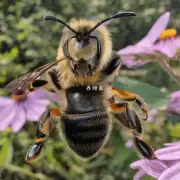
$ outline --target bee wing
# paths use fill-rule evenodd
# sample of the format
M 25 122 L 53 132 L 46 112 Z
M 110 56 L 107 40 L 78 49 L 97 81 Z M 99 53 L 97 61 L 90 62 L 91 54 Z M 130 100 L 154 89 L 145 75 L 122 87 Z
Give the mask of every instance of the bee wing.
M 6 85 L 5 90 L 12 92 L 17 90 L 19 89 L 23 89 L 23 90 L 27 88 L 30 83 L 30 82 L 34 81 L 32 80 L 36 78 L 33 78 L 36 73 L 34 70 L 33 72 L 31 72 L 27 73 L 20 77 L 16 79 L 15 79 L 8 84 Z
M 12 81 L 8 84 L 6 85 L 5 90 L 12 92 L 20 89 L 25 90 L 26 90 L 30 83 L 35 80 L 46 71 L 50 68 L 57 64 L 66 58 L 61 58 L 54 62 L 54 61 L 44 65 L 45 66 L 42 66 L 38 68 L 33 71 L 25 73 L 24 75 Z

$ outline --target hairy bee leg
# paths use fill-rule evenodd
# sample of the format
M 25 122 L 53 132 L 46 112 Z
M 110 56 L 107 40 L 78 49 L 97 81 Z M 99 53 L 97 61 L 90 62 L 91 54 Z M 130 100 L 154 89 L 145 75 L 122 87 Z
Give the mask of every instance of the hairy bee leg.
M 50 109 L 47 109 L 41 117 L 37 127 L 36 134 L 36 140 L 34 144 L 32 144 L 32 145 L 29 149 L 26 156 L 25 161 L 29 164 L 39 156 L 42 150 L 43 144 L 44 146 L 44 141 L 46 136 L 49 131 L 51 124 L 51 117 L 50 119 L 51 114 Z
M 36 135 L 36 140 L 34 144 L 32 144 L 32 145 L 29 149 L 26 156 L 25 161 L 29 164 L 39 156 L 42 150 L 46 136 L 48 135 L 51 128 L 52 122 L 52 116 L 60 116 L 60 110 L 55 108 L 50 109 L 50 108 L 46 110 L 41 117 L 39 122 L 37 126 Z
M 117 121 L 125 127 L 131 130 L 134 136 L 134 142 L 136 147 L 143 156 L 144 157 L 149 159 L 153 159 L 155 158 L 154 151 L 152 147 L 142 140 L 142 126 L 139 118 L 131 106 L 130 107 L 128 103 L 113 103 L 109 106 L 111 107 L 112 114 Z
M 137 149 L 138 149 L 142 156 L 148 159 L 156 159 L 156 157 L 154 153 L 154 149 L 140 138 L 136 136 L 134 138 L 134 142 Z
M 115 52 L 112 53 L 112 57 L 111 61 L 108 62 L 106 66 L 102 69 L 101 74 L 102 72 L 102 77 L 101 77 L 102 79 L 108 75 L 110 75 L 114 73 L 114 72 L 120 68 L 121 64 L 121 60 L 119 55 Z
M 138 104 L 138 107 L 139 105 L 145 115 L 144 121 L 145 120 L 147 120 L 148 116 L 148 111 L 146 105 L 146 104 L 143 99 L 143 98 L 138 95 L 137 94 L 126 91 L 124 91 L 114 88 L 112 88 L 113 95 L 117 96 L 118 97 L 123 100 L 130 102 L 134 102 L 133 101 L 137 103 L 135 104 Z
M 139 118 L 135 112 L 134 111 L 132 107 L 127 103 L 113 103 L 109 106 L 111 107 L 112 114 L 117 121 L 125 127 L 131 130 L 132 130 L 133 134 L 137 136 L 141 137 L 142 133 L 142 126 Z

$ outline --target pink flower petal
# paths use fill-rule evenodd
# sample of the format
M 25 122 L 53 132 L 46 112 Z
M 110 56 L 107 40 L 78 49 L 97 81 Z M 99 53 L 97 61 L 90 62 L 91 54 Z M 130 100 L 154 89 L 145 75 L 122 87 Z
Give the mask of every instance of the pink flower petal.
M 14 103 L 15 101 L 12 99 L 5 97 L 0 97 L 0 108 L 3 107 L 7 106 Z
M 136 169 L 141 168 L 142 165 L 144 160 L 139 160 L 134 162 L 129 166 L 133 169 Z
M 15 104 L 10 105 L 4 108 L 1 108 L 0 117 L 1 118 L 0 121 L 0 131 L 5 130 L 10 124 L 14 119 L 16 112 L 17 106 L 16 102 Z
M 29 105 L 25 108 L 30 109 L 31 108 L 32 109 L 38 113 L 40 114 L 43 113 L 46 108 L 46 105 L 48 104 L 43 105 L 45 104 L 38 103 L 40 104 L 36 103 L 33 103 Z
M 172 146 L 179 145 L 180 147 L 180 141 L 176 142 L 165 143 L 165 146 Z
M 165 171 L 163 172 L 161 176 L 160 176 L 158 180 L 180 180 L 180 162 L 176 164 L 170 168 L 169 168 Z
M 173 39 L 168 39 L 163 41 L 162 39 L 159 43 L 156 44 L 152 47 L 154 51 L 158 51 L 164 54 L 170 58 L 174 57 L 176 55 L 177 47 L 175 40 L 176 39 L 171 38 Z
M 40 88 L 28 94 L 28 99 L 47 99 L 47 94 L 48 92 L 42 88 Z
M 47 95 L 47 99 L 52 100 L 50 101 L 54 101 L 58 103 L 59 101 L 58 97 L 56 93 L 52 93 L 48 92 Z
M 135 45 L 134 46 L 130 45 L 132 46 L 128 46 L 122 49 L 118 52 L 120 55 L 124 55 L 135 54 L 139 54 L 145 52 L 146 49 L 143 47 Z
M 45 99 L 38 99 L 34 100 L 36 99 L 32 100 L 29 99 L 27 102 L 24 102 L 24 105 L 30 106 L 33 105 L 37 105 L 41 106 L 39 105 L 44 106 L 48 106 L 46 105 L 50 104 L 50 101 Z
M 179 163 L 179 160 L 169 160 L 165 161 L 165 163 L 168 167 L 169 168 L 178 163 Z
M 16 132 L 20 130 L 25 123 L 26 119 L 25 112 L 23 109 L 24 108 L 18 107 L 16 113 L 16 117 L 15 115 L 14 120 L 11 124 L 13 131 Z
M 39 104 L 34 104 L 30 106 L 24 106 L 24 107 L 26 110 L 26 116 L 28 120 L 36 121 L 39 120 L 39 119 L 43 113 L 46 109 L 46 106 L 38 105 Z
M 26 114 L 27 121 L 28 120 L 33 121 L 38 121 L 40 118 L 39 113 L 38 113 L 31 109 L 32 110 L 29 110 Z
M 151 109 L 148 114 L 148 119 L 146 119 L 150 122 L 154 120 L 154 116 L 158 113 L 158 110 L 156 109 Z
M 122 64 L 128 67 L 129 68 L 135 68 L 143 66 L 148 63 L 150 62 L 147 61 L 135 60 L 133 56 L 123 56 L 121 57 L 123 61 L 122 60 Z
M 164 163 L 159 160 L 144 160 L 144 162 L 142 168 L 146 173 L 155 178 L 158 178 L 161 174 L 161 173 L 167 169 L 167 167 Z
M 137 169 L 142 169 L 145 173 L 155 178 L 159 177 L 163 171 L 164 171 L 168 168 L 162 161 L 158 160 L 148 160 L 144 159 L 144 160 L 137 161 L 131 164 L 130 167 L 134 169 L 135 167 L 135 169 L 139 168 Z
M 135 174 L 135 175 L 133 179 L 134 180 L 141 180 L 139 179 L 145 175 L 147 174 L 141 169 Z
M 180 37 L 178 37 L 180 36 L 176 37 L 176 44 L 179 49 L 180 47 Z
M 28 100 L 44 100 L 42 99 L 47 100 L 49 100 L 49 104 L 51 100 L 52 101 L 58 102 L 58 98 L 56 94 L 56 93 L 49 92 L 41 88 L 42 89 L 39 89 L 35 91 L 28 94 Z
M 176 100 L 180 101 L 180 90 L 178 91 L 176 91 L 171 94 L 171 101 L 175 101 Z
M 168 109 L 172 110 L 175 109 L 179 109 L 180 107 L 180 102 L 172 102 L 168 105 Z
M 175 145 L 177 146 L 171 146 L 160 149 L 156 151 L 155 150 L 155 154 L 158 159 L 165 160 L 176 160 L 180 159 L 180 145 Z
M 152 27 L 148 33 L 137 45 L 138 46 L 142 46 L 146 47 L 150 46 L 158 39 L 160 35 L 166 28 L 169 22 L 170 14 L 170 12 L 167 12 L 165 13 L 158 18 L 158 19 Z

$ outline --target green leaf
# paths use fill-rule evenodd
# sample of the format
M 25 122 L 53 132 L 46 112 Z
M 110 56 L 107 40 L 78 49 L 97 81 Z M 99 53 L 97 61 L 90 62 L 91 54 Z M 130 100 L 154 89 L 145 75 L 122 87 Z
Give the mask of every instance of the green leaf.
M 180 138 L 180 132 L 179 134 L 180 130 L 180 124 L 175 125 L 175 126 L 170 124 L 168 128 L 170 132 L 170 135 L 173 137 Z
M 56 164 L 57 162 L 57 161 L 53 153 L 52 149 L 49 149 L 47 152 L 47 158 L 51 163 Z
M 7 139 L 2 146 L 0 153 L 0 165 L 2 165 L 10 163 L 12 159 L 13 151 L 12 144 L 11 140 Z
M 0 77 L 0 83 L 4 83 L 6 80 L 6 78 L 4 77 Z
M 2 137 L 4 138 L 0 139 L 0 145 L 1 147 L 2 143 L 3 145 L 6 140 L 6 138 Z
M 13 59 L 17 57 L 19 53 L 19 50 L 15 47 L 13 48 L 12 48 L 9 55 L 11 59 Z
M 162 106 L 167 105 L 168 102 L 169 92 L 162 92 L 159 88 L 143 82 L 133 79 L 121 78 L 117 78 L 116 82 L 113 84 L 114 86 L 115 87 L 122 90 L 126 90 L 132 92 L 133 92 L 143 97 L 148 106 L 149 109 L 156 108 Z
M 27 31 L 24 31 L 17 34 L 17 40 L 21 41 L 25 39 L 26 37 L 27 39 L 28 33 Z
M 34 173 L 27 169 L 28 168 L 20 167 L 15 165 L 9 164 L 4 164 L 6 165 L 2 166 L 2 168 L 8 170 L 10 172 L 14 172 L 20 174 L 24 176 L 25 176 L 25 175 L 30 177 L 26 179 L 30 179 L 31 176 L 31 179 L 38 180 L 53 180 L 49 177 L 48 177 L 45 175 L 41 173 Z

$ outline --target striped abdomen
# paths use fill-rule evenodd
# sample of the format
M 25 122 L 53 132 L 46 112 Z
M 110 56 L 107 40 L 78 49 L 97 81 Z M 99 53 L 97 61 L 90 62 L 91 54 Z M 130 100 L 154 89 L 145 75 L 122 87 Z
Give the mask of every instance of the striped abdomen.
M 72 150 L 82 157 L 87 158 L 91 157 L 97 153 L 105 143 L 109 132 L 109 121 L 107 113 L 102 102 L 101 92 L 97 91 L 93 91 L 87 92 L 84 87 L 74 88 L 68 89 L 66 94 L 67 96 L 67 100 L 68 104 L 67 109 L 62 116 L 63 128 L 65 136 L 69 145 Z

